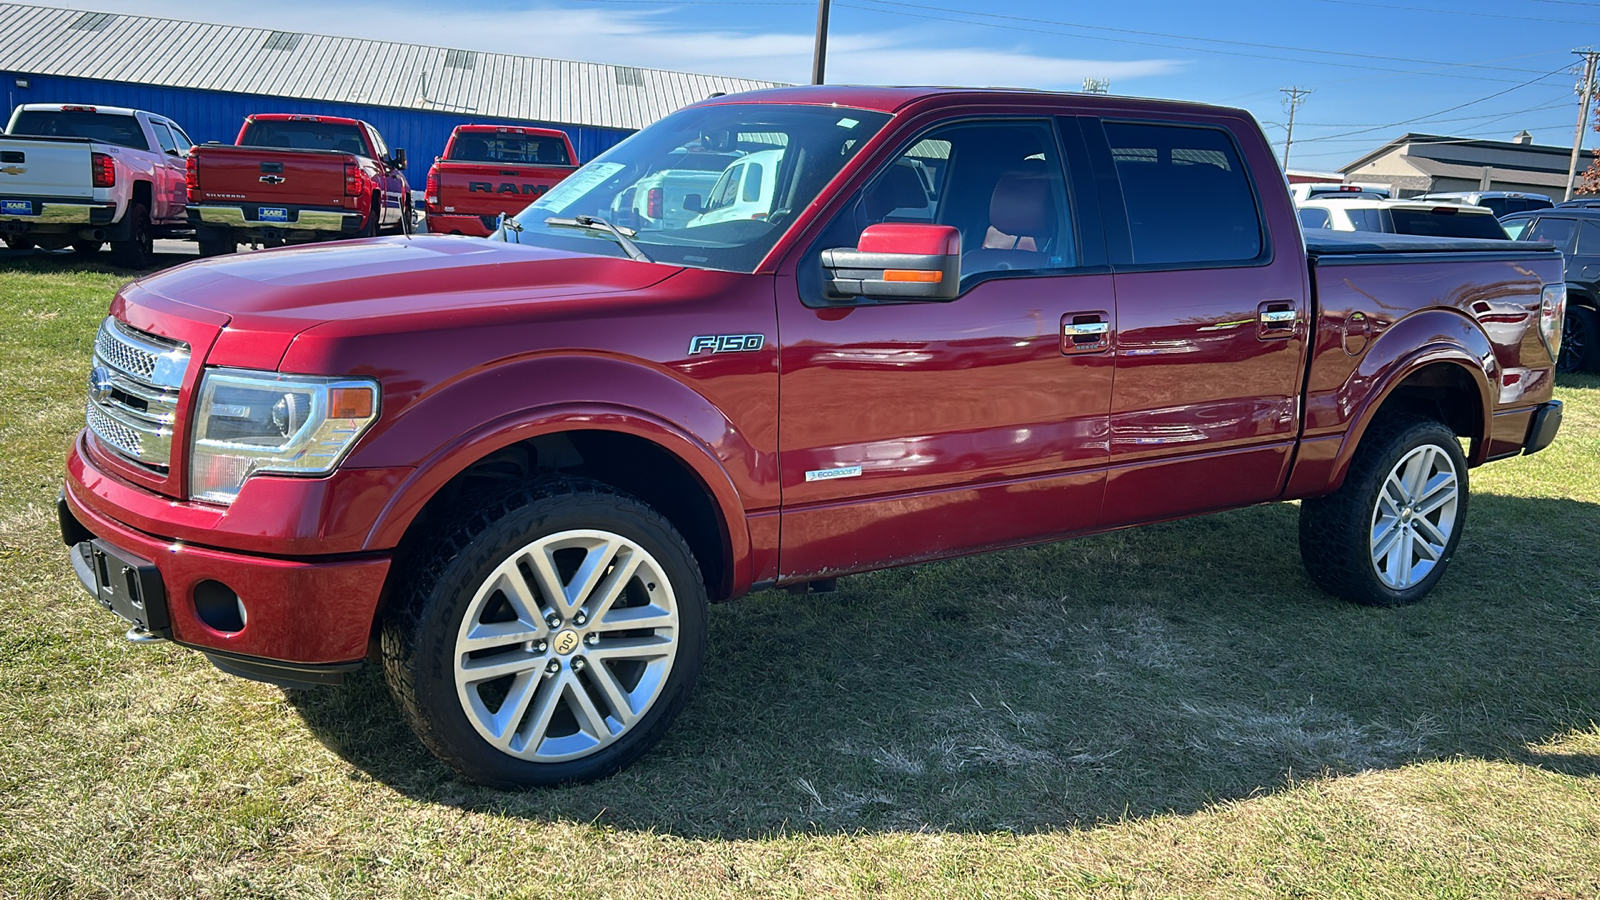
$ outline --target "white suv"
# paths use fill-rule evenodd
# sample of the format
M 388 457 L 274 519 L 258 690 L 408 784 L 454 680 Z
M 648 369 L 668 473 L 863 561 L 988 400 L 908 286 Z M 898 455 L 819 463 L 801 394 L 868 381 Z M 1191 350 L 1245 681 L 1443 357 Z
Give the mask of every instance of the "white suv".
M 1316 199 L 1300 203 L 1297 210 L 1304 229 L 1324 228 L 1341 231 L 1359 231 L 1463 238 L 1508 239 L 1508 235 L 1488 208 L 1451 203 L 1423 202 L 1412 200 L 1369 200 L 1363 199 L 1329 200 Z

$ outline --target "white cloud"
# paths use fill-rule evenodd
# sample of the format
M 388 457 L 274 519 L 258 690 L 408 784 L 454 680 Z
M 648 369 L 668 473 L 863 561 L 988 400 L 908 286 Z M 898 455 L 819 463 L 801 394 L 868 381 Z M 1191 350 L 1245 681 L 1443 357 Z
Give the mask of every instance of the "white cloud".
M 809 11 L 795 14 L 797 30 L 747 33 L 734 30 L 708 31 L 675 22 L 673 8 L 637 9 L 597 8 L 486 9 L 408 0 L 396 2 L 319 3 L 314 0 L 283 0 L 273 3 L 220 0 L 203 4 L 178 0 L 43 0 L 48 5 L 405 42 L 534 56 L 543 56 L 799 83 L 809 80 L 812 50 Z M 937 46 L 959 32 L 957 27 L 924 26 L 869 34 L 836 32 L 829 37 L 828 79 L 832 82 L 971 85 L 1077 89 L 1085 77 L 1111 78 L 1113 82 L 1172 72 L 1182 65 L 1179 61 L 1159 59 L 1120 61 L 1069 59 L 977 46 Z

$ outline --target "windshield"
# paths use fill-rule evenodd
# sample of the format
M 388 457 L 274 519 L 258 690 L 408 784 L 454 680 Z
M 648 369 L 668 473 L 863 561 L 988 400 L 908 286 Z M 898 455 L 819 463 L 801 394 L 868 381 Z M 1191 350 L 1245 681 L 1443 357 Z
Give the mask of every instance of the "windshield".
M 734 104 L 686 109 L 658 121 L 578 170 L 521 212 L 496 237 L 510 242 L 624 257 L 626 250 L 607 230 L 547 224 L 547 220 L 594 216 L 625 230 L 651 259 L 661 262 L 728 271 L 752 272 L 793 219 L 889 119 L 886 114 L 834 107 L 757 104 Z M 737 164 L 742 171 L 723 175 Z

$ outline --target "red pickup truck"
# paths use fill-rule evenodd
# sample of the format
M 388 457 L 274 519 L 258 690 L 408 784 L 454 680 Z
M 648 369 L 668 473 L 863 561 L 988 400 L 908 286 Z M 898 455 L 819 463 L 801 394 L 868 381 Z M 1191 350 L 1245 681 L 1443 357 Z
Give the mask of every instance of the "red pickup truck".
M 577 169 L 577 156 L 567 135 L 560 130 L 510 126 L 464 125 L 454 129 L 443 155 L 435 161 L 427 176 L 425 194 L 426 229 L 431 233 L 445 233 L 487 237 L 497 227 L 500 214 L 519 211 Z
M 189 263 L 122 287 L 95 340 L 85 429 L 69 451 L 60 521 L 83 586 L 142 640 L 165 638 L 202 652 L 226 672 L 296 686 L 335 682 L 371 655 L 421 742 L 471 780 L 503 786 L 603 778 L 643 755 L 686 702 L 706 648 L 707 604 L 768 588 L 1267 502 L 1300 499 L 1301 560 L 1316 584 L 1359 604 L 1417 602 L 1441 580 L 1466 524 L 1470 468 L 1548 446 L 1562 418 L 1551 392 L 1566 290 L 1561 256 L 1535 244 L 1390 235 L 1302 235 L 1285 184 L 1259 126 L 1242 110 L 1104 96 L 951 89 L 817 86 L 713 98 L 672 114 L 588 164 L 482 241 L 398 237 Z M 625 194 L 691 148 L 762 163 L 759 189 L 727 188 L 764 213 L 631 229 L 604 218 Z
M 359 120 L 327 116 L 261 114 L 247 117 L 234 146 L 210 143 L 196 146 L 188 156 L 187 181 L 188 213 L 203 257 L 233 252 L 239 243 L 259 243 L 267 246 L 376 235 L 385 230 L 408 232 L 411 218 L 404 149 L 389 150 L 375 128 Z

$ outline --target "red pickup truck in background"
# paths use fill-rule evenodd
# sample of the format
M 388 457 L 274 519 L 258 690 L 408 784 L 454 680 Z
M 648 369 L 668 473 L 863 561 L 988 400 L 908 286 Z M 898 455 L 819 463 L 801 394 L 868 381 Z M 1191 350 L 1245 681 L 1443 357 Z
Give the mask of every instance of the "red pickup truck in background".
M 428 173 L 425 194 L 426 229 L 431 233 L 447 233 L 486 237 L 495 230 L 500 213 L 517 213 L 577 169 L 577 158 L 569 137 L 560 130 L 522 127 L 465 124 L 454 129 L 443 156 L 436 160 Z
M 297 687 L 337 681 L 373 655 L 419 740 L 471 780 L 522 786 L 606 777 L 643 755 L 686 703 L 707 645 L 707 605 L 757 590 L 1274 501 L 1299 500 L 1300 559 L 1313 582 L 1355 603 L 1416 603 L 1442 579 L 1467 522 L 1470 468 L 1547 447 L 1562 422 L 1553 387 L 1566 294 L 1562 257 L 1546 244 L 1327 232 L 1303 238 L 1282 174 L 1260 126 L 1243 110 L 1091 94 L 814 85 L 713 98 L 675 112 L 588 163 L 482 242 L 421 235 L 197 261 L 120 288 L 95 340 L 85 429 L 69 451 L 59 519 L 75 572 L 93 598 L 132 624 L 129 637 L 195 647 L 225 671 Z M 693 150 L 745 166 L 683 222 L 620 224 L 606 218 Z
M 203 257 L 233 252 L 239 243 L 259 243 L 267 246 L 376 235 L 385 230 L 409 231 L 411 199 L 404 174 L 405 150 L 390 151 L 375 128 L 363 121 L 338 117 L 263 113 L 247 117 L 234 146 L 211 143 L 195 146 L 188 158 L 187 181 L 188 213 Z

